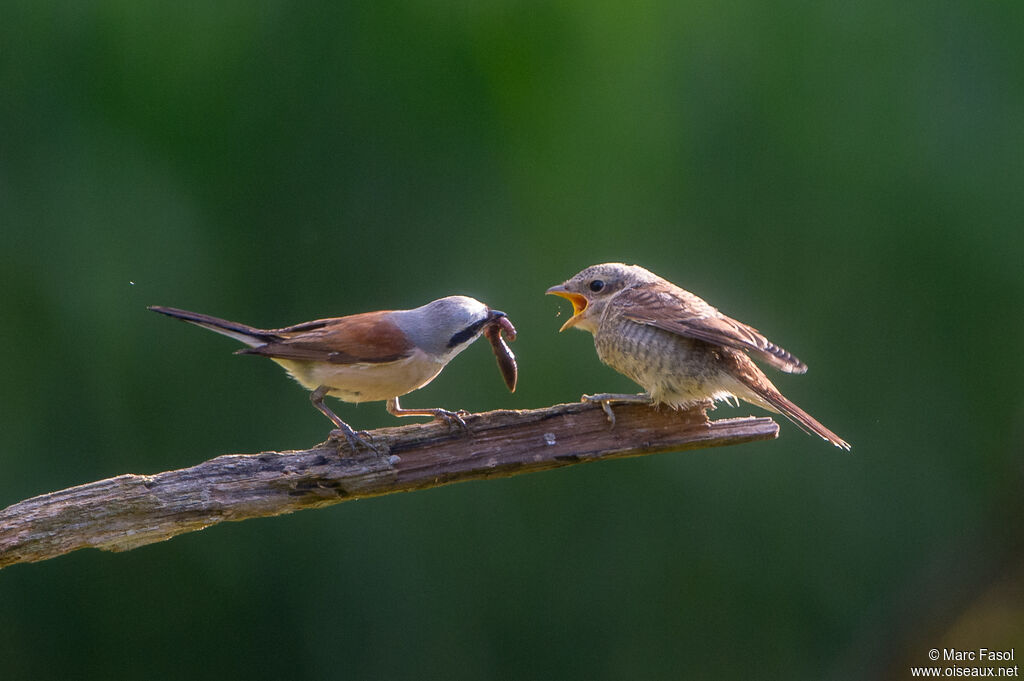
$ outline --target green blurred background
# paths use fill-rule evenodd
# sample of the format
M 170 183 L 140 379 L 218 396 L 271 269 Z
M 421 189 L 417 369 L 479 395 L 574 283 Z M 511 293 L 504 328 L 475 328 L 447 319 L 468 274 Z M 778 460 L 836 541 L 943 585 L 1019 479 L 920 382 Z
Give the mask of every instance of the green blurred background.
M 145 311 L 150 303 L 184 307 L 266 327 L 381 308 L 411 307 L 452 292 L 469 294 L 508 312 L 519 328 L 520 390 L 506 393 L 485 342 L 475 345 L 404 405 L 470 409 L 531 408 L 634 385 L 597 362 L 589 334 L 556 334 L 569 306 L 541 293 L 589 264 L 611 260 L 643 264 L 765 332 L 812 366 L 806 377 L 774 376 L 781 390 L 855 445 L 847 455 L 783 422 L 778 441 L 633 459 L 350 503 L 289 516 L 223 525 L 121 555 L 89 551 L 0 571 L 0 679 L 59 678 L 555 678 L 559 679 L 906 678 L 932 647 L 1024 649 L 1024 556 L 1021 525 L 1024 359 L 1024 4 L 1017 2 L 484 2 L 5 3 L 0 13 L 0 437 L 0 505 L 104 477 L 185 467 L 223 453 L 303 448 L 323 440 L 329 426 L 300 389 L 269 361 L 231 356 L 232 342 Z M 380 404 L 337 405 L 339 414 L 361 429 L 396 424 Z

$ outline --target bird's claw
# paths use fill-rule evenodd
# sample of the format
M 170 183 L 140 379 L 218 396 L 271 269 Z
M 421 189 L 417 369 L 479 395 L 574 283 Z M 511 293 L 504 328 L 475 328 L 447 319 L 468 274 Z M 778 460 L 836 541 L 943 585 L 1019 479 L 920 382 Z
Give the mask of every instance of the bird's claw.
M 437 409 L 434 413 L 435 420 L 447 422 L 449 428 L 456 427 L 465 432 L 470 431 L 464 419 L 471 413 L 463 409 L 455 411 L 451 411 L 443 409 Z
M 368 431 L 355 431 L 350 428 L 348 429 L 339 428 L 331 431 L 329 437 L 334 440 L 339 440 L 344 437 L 353 453 L 357 452 L 360 446 L 371 451 L 378 455 L 383 457 L 383 452 L 375 445 L 371 442 L 372 437 Z
M 616 421 L 615 414 L 611 407 L 611 400 L 607 399 L 600 395 L 581 395 L 581 401 L 593 404 L 599 404 L 604 412 L 610 425 L 610 429 L 614 428 Z
M 604 400 L 600 402 L 602 408 L 605 413 L 610 425 L 610 429 L 613 429 L 616 423 L 616 420 L 614 412 L 611 407 L 610 401 Z
M 652 400 L 649 394 L 643 393 L 636 395 L 603 393 L 602 394 L 588 395 L 585 394 L 581 396 L 581 401 L 586 403 L 595 404 L 600 404 L 607 418 L 611 428 L 614 428 L 616 421 L 615 415 L 611 405 L 612 402 L 631 403 L 652 404 Z

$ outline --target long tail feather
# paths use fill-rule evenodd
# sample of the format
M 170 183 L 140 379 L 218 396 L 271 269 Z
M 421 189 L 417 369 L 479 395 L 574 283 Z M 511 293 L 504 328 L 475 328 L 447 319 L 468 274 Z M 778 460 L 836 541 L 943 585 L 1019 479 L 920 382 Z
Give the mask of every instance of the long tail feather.
M 157 306 L 151 306 L 147 309 L 191 323 L 237 340 L 251 347 L 256 347 L 280 339 L 277 335 L 261 329 L 199 313 L 169 307 Z
M 839 448 L 849 451 L 852 446 L 830 430 L 797 405 L 776 390 L 756 390 L 757 395 L 783 415 L 807 432 L 815 434 Z

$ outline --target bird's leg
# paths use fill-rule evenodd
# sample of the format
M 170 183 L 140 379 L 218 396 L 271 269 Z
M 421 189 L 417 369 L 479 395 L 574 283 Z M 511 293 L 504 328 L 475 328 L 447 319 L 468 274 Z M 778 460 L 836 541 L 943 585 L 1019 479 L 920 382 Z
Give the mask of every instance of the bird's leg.
M 370 436 L 364 431 L 358 433 L 336 415 L 329 407 L 324 404 L 323 398 L 329 393 L 330 387 L 322 385 L 310 393 L 311 403 L 337 426 L 337 430 L 331 431 L 331 437 L 337 437 L 339 433 L 344 436 L 353 452 L 360 446 L 367 448 L 381 455 L 380 450 L 366 439 Z
M 591 395 L 582 395 L 581 401 L 589 403 L 599 403 L 605 413 L 612 428 L 614 428 L 616 421 L 614 413 L 611 407 L 611 403 L 615 402 L 624 403 L 638 403 L 651 405 L 653 401 L 649 393 L 630 394 L 602 393 Z
M 463 417 L 470 414 L 464 410 L 460 410 L 455 412 L 439 408 L 408 409 L 400 407 L 398 396 L 388 400 L 386 404 L 386 408 L 389 413 L 397 417 L 416 416 L 431 416 L 439 421 L 446 421 L 450 426 L 455 425 L 468 433 L 468 427 Z

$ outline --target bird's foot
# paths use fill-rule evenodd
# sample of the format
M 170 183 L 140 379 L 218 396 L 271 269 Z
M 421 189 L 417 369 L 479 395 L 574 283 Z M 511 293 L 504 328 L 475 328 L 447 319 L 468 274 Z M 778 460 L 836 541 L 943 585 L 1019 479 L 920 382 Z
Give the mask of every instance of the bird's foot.
M 344 437 L 354 455 L 361 447 L 372 451 L 383 458 L 384 454 L 381 450 L 371 442 L 372 438 L 367 431 L 355 431 L 328 407 L 324 404 L 323 399 L 331 391 L 328 386 L 322 385 L 310 393 L 310 399 L 313 405 L 327 417 L 337 428 L 330 432 L 328 441 L 339 440 Z
M 601 396 L 593 395 L 583 395 L 580 401 L 591 403 L 598 403 L 605 413 L 611 429 L 615 427 L 616 419 L 614 412 L 611 407 L 611 400 L 596 399 Z
M 331 431 L 328 439 L 337 441 L 344 437 L 352 451 L 355 454 L 360 447 L 367 449 L 375 453 L 379 456 L 383 456 L 383 452 L 377 446 L 372 443 L 372 437 L 368 431 L 355 431 L 345 423 L 344 426 Z
M 447 423 L 450 429 L 454 427 L 460 429 L 468 434 L 469 430 L 464 418 L 470 415 L 470 412 L 461 409 L 456 411 L 451 411 L 439 408 L 430 410 L 437 421 L 442 421 Z
M 601 393 L 592 395 L 581 395 L 581 402 L 600 404 L 610 424 L 610 428 L 614 428 L 616 421 L 614 413 L 611 407 L 612 402 L 625 403 L 631 403 L 652 404 L 652 399 L 648 393 L 632 394 Z
M 340 428 L 331 431 L 329 435 L 329 441 L 338 441 L 344 437 L 352 453 L 356 454 L 361 447 L 371 452 L 390 468 L 401 461 L 401 456 L 390 454 L 387 448 L 373 444 L 371 434 L 367 431 L 355 431 L 350 428 Z
M 455 426 L 468 434 L 469 430 L 464 418 L 471 414 L 465 410 L 451 411 L 441 408 L 416 408 L 412 409 L 402 408 L 399 403 L 398 397 L 388 400 L 386 407 L 388 412 L 397 417 L 418 416 L 432 416 L 435 420 L 447 422 L 450 429 Z

